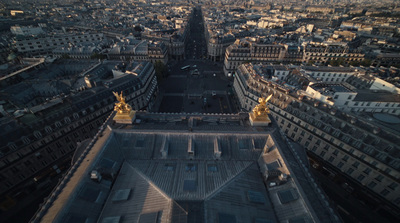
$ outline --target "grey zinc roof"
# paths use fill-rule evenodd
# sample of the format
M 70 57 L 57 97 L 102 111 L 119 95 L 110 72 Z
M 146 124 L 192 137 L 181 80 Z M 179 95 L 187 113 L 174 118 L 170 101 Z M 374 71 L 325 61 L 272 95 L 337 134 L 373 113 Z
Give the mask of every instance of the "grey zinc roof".
M 146 175 L 156 185 L 176 200 L 203 200 L 222 186 L 234 178 L 246 168 L 254 162 L 250 161 L 189 161 L 191 160 L 175 162 L 177 160 L 158 160 L 153 162 L 141 161 L 130 161 L 130 164 Z M 217 171 L 208 171 L 208 165 L 214 165 L 217 167 Z
M 233 179 L 225 184 L 208 198 L 205 203 L 206 218 L 206 222 L 219 222 L 218 219 L 223 220 L 234 219 L 238 222 L 253 222 L 253 219 L 258 218 L 262 218 L 267 219 L 271 222 L 278 222 L 276 218 L 272 204 L 266 190 L 262 179 L 260 176 L 258 168 L 256 163 L 253 163 L 243 170 Z M 256 195 L 255 197 L 251 197 L 251 194 Z
M 210 222 L 223 221 L 252 222 L 256 219 L 260 222 L 277 222 L 281 219 L 296 219 L 300 216 L 314 216 L 313 212 L 303 206 L 313 209 L 303 198 L 289 203 L 293 212 L 287 211 L 284 206 L 273 202 L 270 191 L 266 187 L 257 163 L 266 146 L 272 146 L 274 139 L 262 128 L 236 131 L 230 129 L 210 131 L 198 129 L 194 131 L 170 129 L 138 128 L 143 123 L 136 123 L 131 126 L 122 126 L 114 125 L 105 128 L 102 134 L 98 134 L 79 158 L 68 174 L 56 189 L 35 220 L 59 222 L 85 221 L 114 222 L 122 219 L 131 222 L 147 222 L 159 219 L 162 222 L 195 222 Z M 102 179 L 99 183 L 90 179 L 93 169 L 101 173 Z M 298 181 L 290 181 L 289 187 L 298 189 Z M 149 113 L 142 127 L 149 126 Z M 221 156 L 217 158 L 213 152 L 221 150 Z M 189 156 L 188 149 L 195 152 L 193 156 Z M 278 143 L 284 146 L 284 142 L 280 139 Z M 154 114 L 154 118 L 161 118 L 160 115 Z M 282 156 L 281 162 L 288 162 Z M 143 117 L 139 111 L 137 117 Z M 284 190 L 281 186 L 276 190 Z M 295 204 L 298 200 L 302 205 Z M 311 188 L 306 188 L 308 194 Z M 277 217 L 279 210 L 281 217 Z M 302 211 L 296 212 L 299 207 Z M 222 126 L 228 123 L 220 123 Z
M 125 156 L 129 159 L 158 159 L 163 158 L 160 149 L 165 139 L 169 146 L 168 155 L 168 159 L 188 159 L 187 152 L 190 137 L 194 146 L 195 155 L 194 160 L 214 159 L 214 140 L 217 139 L 221 146 L 222 154 L 221 160 L 235 159 L 246 160 L 257 160 L 263 147 L 261 146 L 265 144 L 266 139 L 265 135 L 254 135 L 250 134 L 238 135 L 234 135 L 227 133 L 205 133 L 175 132 L 159 133 L 152 131 L 146 131 L 141 129 L 138 131 L 114 130 L 117 132 L 116 137 L 121 144 L 121 147 L 125 153 Z M 137 146 L 139 141 L 141 146 Z
M 309 222 L 311 217 L 313 221 L 330 222 L 339 222 L 339 219 L 330 207 L 327 199 L 315 182 L 312 175 L 299 156 L 290 142 L 285 138 L 286 142 L 289 144 L 286 148 L 282 148 L 282 145 L 285 145 L 284 140 L 281 135 L 276 132 L 271 135 L 275 136 L 273 142 L 276 146 L 286 166 L 288 171 L 290 171 L 290 177 L 287 183 L 279 186 L 280 187 L 269 187 L 268 190 L 279 219 L 284 219 L 289 220 L 298 217 L 300 213 L 303 219 L 304 217 L 305 222 Z M 282 204 L 279 200 L 277 193 L 279 191 L 296 188 L 300 195 L 300 199 L 284 204 Z
M 103 211 L 98 222 L 105 222 L 108 218 L 117 216 L 122 218 L 127 222 L 150 222 L 155 219 L 159 218 L 161 222 L 186 222 L 186 218 L 187 212 L 181 207 L 177 203 L 161 190 L 144 175 L 129 164 L 126 161 L 123 165 L 111 191 L 111 195 L 105 204 Z M 179 210 L 173 212 L 174 208 Z M 122 193 L 122 197 L 118 195 Z

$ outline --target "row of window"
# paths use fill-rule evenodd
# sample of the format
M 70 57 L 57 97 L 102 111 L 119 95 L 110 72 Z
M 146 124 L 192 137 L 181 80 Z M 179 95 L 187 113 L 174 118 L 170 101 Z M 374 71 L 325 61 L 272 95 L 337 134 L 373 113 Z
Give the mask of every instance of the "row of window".
M 376 155 L 376 158 L 380 160 L 384 160 L 386 156 L 382 156 L 386 154 L 382 153 L 378 153 L 380 154 Z M 376 161 L 372 161 L 374 162 L 370 163 L 371 165 L 376 167 L 378 163 Z M 391 170 L 388 168 L 386 168 L 384 172 L 388 174 L 390 174 Z M 365 155 L 361 155 L 358 159 L 365 160 Z M 305 144 L 307 148 L 310 144 L 310 141 L 306 141 Z M 291 133 L 291 138 L 295 139 L 295 133 Z M 334 138 L 332 136 L 329 141 L 332 143 L 334 142 Z M 342 148 L 343 148 L 344 144 L 340 142 L 339 147 Z M 363 148 L 365 153 L 366 151 L 369 155 L 371 153 L 367 151 L 364 149 L 369 148 L 370 147 Z M 284 120 L 281 120 L 281 125 L 279 126 L 283 127 Z M 307 138 L 311 141 L 313 137 L 311 135 Z M 301 142 L 303 138 L 299 136 L 298 141 Z M 349 153 L 354 153 L 354 149 L 350 149 Z M 299 134 L 304 137 L 304 132 L 305 131 L 303 131 Z M 343 160 L 347 160 L 348 158 L 348 156 L 344 156 Z M 318 145 L 321 143 L 319 142 L 321 141 L 317 140 L 316 145 Z M 329 148 L 329 146 L 325 146 L 324 149 L 328 150 Z M 324 133 L 323 132 L 320 136 L 324 138 Z M 294 130 L 294 132 L 297 132 L 297 126 Z M 315 129 L 314 127 L 313 132 L 316 133 L 316 128 Z M 288 129 L 284 132 L 287 134 L 288 134 Z M 307 125 L 306 123 L 305 128 L 308 128 L 308 124 Z M 289 128 L 291 127 L 291 124 L 288 124 Z M 277 121 L 280 120 L 278 119 L 280 118 L 276 117 Z M 347 143 L 349 143 L 349 140 L 347 140 Z M 277 112 L 280 113 L 280 110 Z M 285 112 L 285 116 L 286 118 L 286 114 Z M 294 122 L 293 118 L 292 116 L 292 119 Z M 335 133 L 334 131 L 333 135 Z
M 400 107 L 400 103 L 392 103 L 388 102 L 384 103 L 380 102 L 361 102 L 355 101 L 354 104 L 354 106 L 365 106 L 370 107 L 371 105 L 371 103 L 375 103 L 374 106 L 377 107 Z M 337 96 L 336 94 L 334 99 L 337 99 L 338 94 Z M 352 98 L 347 98 L 350 99 Z
M 330 148 L 329 144 L 321 148 L 325 150 L 320 151 L 318 156 L 328 161 L 333 164 L 339 153 L 339 150 L 335 149 L 332 153 L 332 155 L 328 158 L 325 157 Z M 366 176 L 370 174 L 372 170 L 370 167 L 366 167 L 355 179 L 361 183 L 366 177 Z M 353 166 L 347 169 L 345 173 L 351 176 L 356 168 L 357 170 L 360 165 L 360 161 L 354 161 L 351 166 Z M 375 182 L 380 182 L 384 179 L 383 175 L 379 175 L 374 178 L 374 180 L 369 183 L 368 187 L 372 189 L 378 184 Z M 285 120 L 282 118 L 280 123 L 282 128 L 286 128 L 284 132 L 288 135 L 290 134 L 291 123 L 289 123 L 284 127 Z M 341 160 L 344 162 L 339 162 L 336 166 L 337 168 L 342 169 L 346 161 L 347 163 L 349 159 L 349 155 L 344 155 Z M 311 150 L 315 154 L 320 146 L 321 140 L 318 139 L 315 144 Z M 393 182 L 386 186 L 391 190 L 395 190 L 398 186 L 397 182 Z M 299 130 L 297 126 L 293 128 L 293 131 L 290 136 L 293 139 L 295 139 L 296 134 Z M 380 193 L 380 195 L 385 196 L 389 195 L 390 191 L 384 188 Z M 305 144 L 307 148 L 308 147 L 313 138 L 313 135 L 309 134 L 308 139 Z M 305 131 L 301 131 L 300 134 L 301 136 L 305 136 Z M 303 138 L 299 137 L 297 141 L 301 142 Z M 349 152 L 351 153 L 355 151 L 352 148 Z M 279 117 L 276 115 L 275 119 L 278 121 Z M 386 171 L 390 172 L 390 168 L 387 168 Z M 365 159 L 365 155 L 364 156 Z
M 62 144 L 59 140 L 56 143 L 48 147 L 40 152 L 36 152 L 34 156 L 38 160 L 34 163 L 39 163 L 43 166 L 41 168 L 45 168 L 48 164 L 57 160 L 68 152 L 74 151 L 75 149 L 74 143 L 70 143 L 68 147 L 62 149 Z M 95 128 L 93 123 L 91 123 L 86 126 L 82 128 L 79 133 L 75 131 L 71 136 L 65 136 L 65 142 L 70 142 L 70 137 L 85 139 L 89 138 L 87 132 L 91 131 Z M 20 181 L 14 183 L 18 183 L 22 180 L 26 179 L 25 174 L 28 172 L 21 173 L 18 165 L 14 165 L 9 169 L 13 175 L 17 175 L 20 179 Z M 35 174 L 38 166 L 32 166 L 32 158 L 30 158 L 22 163 L 31 171 L 31 174 Z M 3 183 L 8 189 L 14 185 L 8 181 Z M 47 159 L 43 156 L 42 152 L 47 151 Z M 100 126 L 102 122 L 97 119 L 95 123 Z M 61 152 L 58 156 L 54 151 L 55 148 L 57 148 L 56 150 Z M 104 122 L 105 117 L 101 118 Z M 24 170 L 27 168 L 23 168 Z
M 341 77 L 342 75 L 342 73 L 325 73 L 323 72 L 319 73 L 319 72 L 317 73 L 311 72 L 311 76 L 315 77 L 319 77 L 321 75 L 323 77 L 325 77 L 325 75 L 328 77 L 337 77 L 335 76 Z M 343 74 L 344 77 L 350 76 L 352 75 L 349 75 Z
M 307 56 L 318 56 L 329 57 L 333 56 L 334 57 L 345 57 L 343 56 L 356 57 L 363 56 L 363 54 L 349 54 L 344 52 L 342 53 L 343 52 L 334 54 L 328 53 L 306 53 Z
M 338 150 L 335 150 L 332 154 L 327 160 L 325 156 L 327 152 L 322 150 L 319 154 L 319 157 L 326 159 L 328 162 L 333 163 L 336 158 L 335 156 L 337 156 L 339 152 Z M 371 168 L 367 167 L 362 171 L 363 173 L 358 175 L 356 179 L 357 181 L 361 182 L 365 179 L 365 175 L 369 175 L 371 172 Z M 377 185 L 376 181 L 381 183 L 383 179 L 383 175 L 379 175 L 373 179 L 376 180 L 370 182 L 368 186 L 372 189 Z M 346 170 L 346 174 L 351 175 L 354 171 L 354 170 L 358 168 L 360 163 L 359 161 L 355 161 L 350 168 Z M 394 190 L 398 187 L 398 183 L 392 182 L 391 184 L 386 187 L 391 188 L 389 189 Z M 379 193 L 383 196 L 387 196 L 388 195 L 390 191 L 386 189 L 384 189 Z M 340 170 L 344 166 L 344 162 L 340 162 L 336 165 Z M 347 162 L 350 156 L 346 155 L 341 159 L 346 162 Z M 312 152 L 316 153 L 318 146 L 314 146 L 311 150 Z M 291 138 L 295 138 L 295 133 L 291 133 Z M 328 145 L 323 148 L 328 151 L 329 146 L 330 145 Z M 284 133 L 289 134 L 288 129 L 286 129 Z M 306 144 L 307 146 L 311 143 L 308 140 Z M 293 131 L 297 132 L 297 126 Z M 313 136 L 307 138 L 307 139 L 311 140 Z M 302 135 L 304 135 L 304 131 L 301 131 Z M 319 145 L 318 141 L 314 144 Z M 302 138 L 299 138 L 300 143 Z
M 351 139 L 350 137 L 347 137 L 347 140 L 345 139 L 346 137 L 345 137 L 342 139 L 348 142 L 346 143 L 350 143 Z M 333 143 L 336 140 L 332 137 L 330 137 L 329 141 Z M 242 103 L 246 108 L 249 107 L 250 110 L 251 106 L 251 105 L 247 107 L 248 103 Z M 356 148 L 360 147 L 361 143 L 359 141 L 357 145 L 356 145 L 352 143 L 353 146 L 359 146 Z M 244 91 L 243 93 L 247 91 L 243 89 L 239 89 L 235 88 L 238 92 L 238 90 L 240 91 Z M 344 146 L 343 143 L 339 143 L 341 144 L 340 147 L 343 147 Z M 381 154 L 377 154 L 380 155 L 386 155 L 383 153 L 379 153 Z M 316 131 L 315 127 L 314 129 L 314 133 Z M 341 132 L 337 131 L 338 133 L 337 135 Z M 280 111 L 282 110 L 278 109 L 280 113 Z M 325 126 L 325 127 L 329 127 L 327 126 L 329 125 Z M 283 123 L 283 121 L 280 122 Z M 368 148 L 370 149 L 369 146 Z M 364 157 L 365 159 L 365 154 Z M 376 163 L 375 160 L 374 162 Z M 365 150 L 364 152 L 366 152 Z M 240 82 L 241 84 L 241 81 Z M 292 118 L 293 120 L 293 117 Z M 304 117 L 303 118 L 304 120 Z M 376 167 L 376 164 L 375 165 Z

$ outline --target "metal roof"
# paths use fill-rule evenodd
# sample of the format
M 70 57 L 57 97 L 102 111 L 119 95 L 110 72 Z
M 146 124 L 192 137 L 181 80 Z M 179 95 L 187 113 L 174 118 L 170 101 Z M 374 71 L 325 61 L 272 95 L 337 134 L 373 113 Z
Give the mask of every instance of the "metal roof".
M 264 179 L 258 165 L 262 154 L 270 153 L 272 157 L 263 159 L 267 163 L 279 161 L 282 165 L 278 169 L 290 175 L 286 165 L 289 165 L 280 147 L 287 149 L 282 139 L 277 141 L 268 133 L 271 129 L 243 129 L 235 131 L 229 128 L 220 128 L 229 125 L 229 116 L 224 115 L 225 122 L 213 126 L 220 130 L 198 130 L 194 131 L 170 129 L 154 129 L 156 122 L 152 124 L 148 118 L 131 126 L 106 127 L 103 134 L 95 138 L 74 165 L 64 179 L 53 193 L 55 199 L 47 201 L 39 216 L 54 222 L 67 221 L 71 216 L 102 222 L 112 222 L 121 219 L 131 222 L 147 222 L 151 221 L 168 222 L 192 222 L 193 218 L 197 222 L 235 222 L 252 222 L 256 219 L 260 222 L 277 222 L 283 219 L 288 220 L 298 216 L 315 216 L 313 209 L 304 196 L 283 206 L 278 200 L 278 193 L 289 200 L 289 193 L 295 197 L 290 190 L 300 187 L 296 179 L 289 178 L 288 183 L 271 188 L 266 188 Z M 94 181 L 89 177 L 92 170 L 98 171 L 103 177 L 101 181 Z M 188 149 L 192 145 L 195 152 L 192 156 L 188 156 Z M 215 146 L 220 147 L 221 155 L 217 160 Z M 167 148 L 166 155 L 161 152 L 163 147 Z M 139 112 L 136 118 L 143 118 Z M 161 118 L 158 113 L 154 118 Z M 290 165 L 295 162 L 290 159 Z M 230 118 L 236 119 L 237 115 Z M 213 119 L 208 116 L 208 121 Z M 219 115 L 213 115 L 218 119 Z

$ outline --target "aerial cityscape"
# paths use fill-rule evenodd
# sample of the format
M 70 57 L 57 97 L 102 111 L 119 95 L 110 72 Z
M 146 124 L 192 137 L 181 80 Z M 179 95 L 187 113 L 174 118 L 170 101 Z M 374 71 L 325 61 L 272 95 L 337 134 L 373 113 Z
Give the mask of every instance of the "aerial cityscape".
M 107 223 L 137 222 L 206 223 L 339 222 L 400 222 L 400 5 L 398 0 L 373 1 L 369 0 L 303 0 L 260 1 L 256 0 L 167 0 L 0 0 L 0 223 L 40 222 Z

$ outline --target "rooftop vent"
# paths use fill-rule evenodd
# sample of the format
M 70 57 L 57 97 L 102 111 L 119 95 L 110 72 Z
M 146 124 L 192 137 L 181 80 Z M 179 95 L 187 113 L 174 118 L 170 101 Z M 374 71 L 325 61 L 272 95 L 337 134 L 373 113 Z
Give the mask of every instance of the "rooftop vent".
M 215 137 L 214 142 L 214 155 L 215 159 L 220 159 L 222 152 L 220 143 L 217 137 L 216 139 Z
M 91 179 L 94 181 L 100 182 L 102 178 L 100 173 L 96 170 L 93 170 L 91 173 Z
M 287 174 L 283 173 L 281 173 L 279 177 L 279 180 L 283 181 L 287 181 L 287 176 L 288 178 Z

